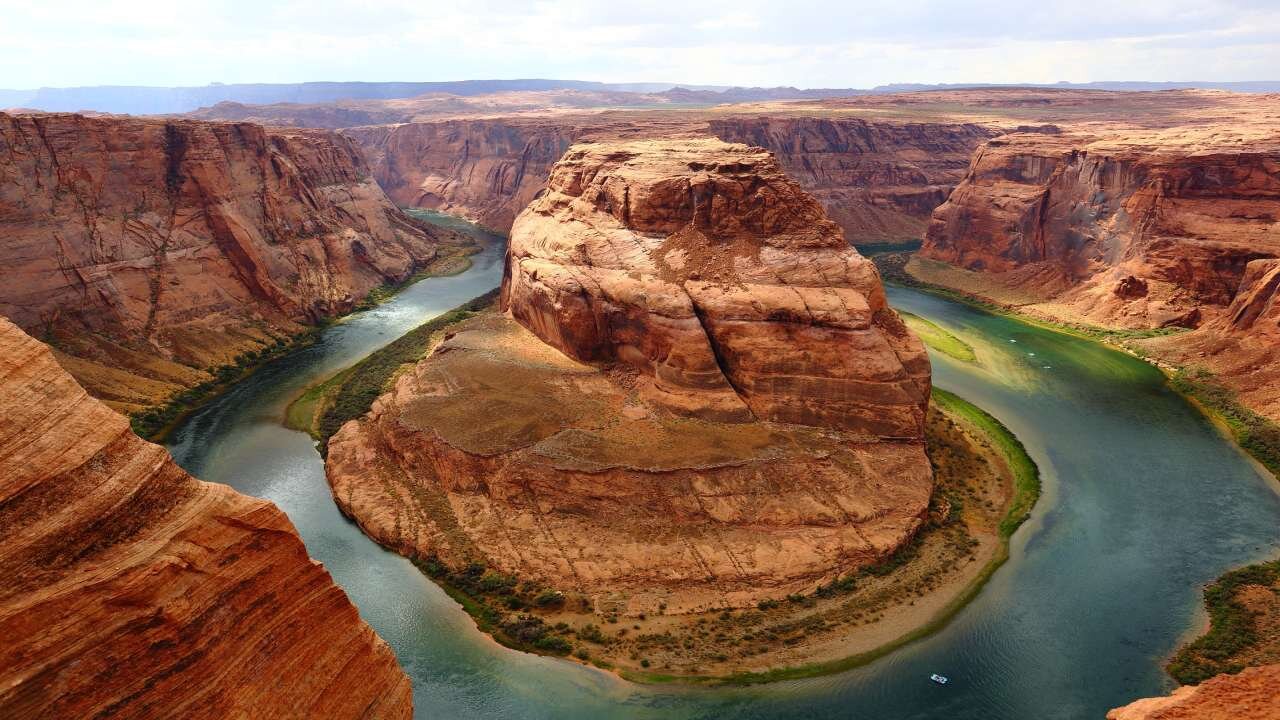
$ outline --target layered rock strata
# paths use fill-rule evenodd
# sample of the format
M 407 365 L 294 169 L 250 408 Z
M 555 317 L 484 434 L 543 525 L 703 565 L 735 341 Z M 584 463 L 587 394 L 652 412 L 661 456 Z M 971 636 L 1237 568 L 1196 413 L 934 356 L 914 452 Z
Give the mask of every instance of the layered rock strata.
M 1246 403 L 1275 419 L 1280 419 L 1280 403 L 1271 369 L 1280 346 L 1280 323 L 1275 308 L 1277 259 L 1280 255 L 1280 130 L 1267 139 L 1266 130 L 1246 127 L 1237 138 L 1224 125 L 1211 133 L 1141 133 L 1100 135 L 1015 133 L 992 140 L 979 150 L 965 179 L 933 216 L 921 256 L 980 274 L 955 281 L 988 296 L 1016 290 L 1029 310 L 1060 320 L 1131 329 L 1196 328 L 1194 332 L 1138 342 L 1146 351 L 1178 365 L 1207 365 L 1243 394 Z
M 1219 675 L 1198 685 L 1181 687 L 1168 696 L 1142 699 L 1107 713 L 1107 720 L 1280 720 L 1280 702 L 1275 688 L 1280 681 L 1280 664 L 1259 667 L 1248 668 L 1236 675 Z
M 94 393 L 122 410 L 134 410 L 209 377 L 202 372 L 303 329 L 302 325 L 352 308 L 372 287 L 405 279 L 436 257 L 442 236 L 396 210 L 376 183 L 353 142 L 327 132 L 268 130 L 256 125 L 55 114 L 0 115 L 0 265 L 5 269 L 0 291 L 0 312 L 27 330 L 51 340 L 70 358 L 65 365 Z
M 200 718 L 255 717 L 409 718 L 412 713 L 411 687 L 390 649 L 368 627 L 322 566 L 311 560 L 289 520 L 272 503 L 239 495 L 228 487 L 196 481 L 176 466 L 164 449 L 136 438 L 125 419 L 92 398 L 56 363 L 49 349 L 0 317 L 0 574 L 0 634 L 0 716 L 18 718 Z
M 574 141 L 713 135 L 723 140 L 760 146 L 772 151 L 787 172 L 818 200 L 854 243 L 919 239 L 931 213 L 963 175 L 973 149 L 996 132 L 974 123 L 892 123 L 813 117 L 650 117 L 613 115 L 530 118 L 463 118 L 344 129 L 365 150 L 379 183 L 398 204 L 453 212 L 504 232 L 544 186 L 551 167 Z
M 366 418 L 348 423 L 330 442 L 327 469 L 337 502 L 378 540 L 410 556 L 435 557 L 456 568 L 475 562 L 630 613 L 681 612 L 745 605 L 795 592 L 888 556 L 913 536 L 927 510 L 933 480 L 923 446 L 923 413 L 929 396 L 929 365 L 923 347 L 888 308 L 874 267 L 850 248 L 818 203 L 787 178 L 770 155 L 758 148 L 701 139 L 575 145 L 553 169 L 547 188 L 514 223 L 503 292 L 504 315 L 493 313 L 461 325 L 378 401 Z
M 708 122 L 708 131 L 723 140 L 762 147 L 772 152 L 788 175 L 819 200 L 831 218 L 843 228 L 847 239 L 855 243 L 898 242 L 922 238 L 933 210 L 943 202 L 964 175 L 974 149 L 998 132 L 977 123 L 933 122 L 877 122 L 856 118 L 794 117 L 718 117 Z

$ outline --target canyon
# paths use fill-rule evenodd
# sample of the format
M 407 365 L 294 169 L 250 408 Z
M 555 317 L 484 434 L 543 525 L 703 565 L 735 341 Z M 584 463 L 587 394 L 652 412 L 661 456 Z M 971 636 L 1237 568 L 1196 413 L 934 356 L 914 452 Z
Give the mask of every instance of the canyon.
M 541 115 L 502 117 L 467 117 L 343 129 L 368 155 L 375 177 L 397 203 L 458 214 L 505 232 L 516 216 L 543 188 L 550 169 L 572 142 L 708 136 L 760 146 L 773 152 L 783 167 L 807 191 L 815 195 L 850 240 L 858 242 L 897 242 L 919 236 L 927 223 L 929 214 L 961 177 L 973 149 L 995 132 L 973 123 L 884 123 L 855 118 L 753 116 L 689 110 L 658 113 L 606 111 L 588 114 Z
M 126 419 L 91 397 L 59 365 L 48 348 L 0 317 L 0 537 L 0 568 L 6 578 L 0 590 L 0 715 L 17 718 L 115 717 L 263 717 L 408 718 L 412 715 L 411 687 L 389 647 L 377 637 L 323 567 L 311 560 L 288 518 L 271 503 L 239 494 L 227 486 L 200 482 L 179 469 L 164 449 L 135 437 Z
M 794 594 L 816 593 L 892 557 L 931 523 L 936 478 L 924 453 L 930 380 L 924 349 L 888 307 L 874 267 L 846 245 L 925 241 L 908 270 L 917 277 L 1045 320 L 1117 331 L 1128 347 L 1167 367 L 1205 368 L 1262 416 L 1280 421 L 1280 220 L 1280 97 L 1206 92 L 1116 93 L 1022 89 L 973 90 L 696 107 L 696 94 L 632 102 L 631 94 L 564 91 L 297 106 L 219 105 L 179 119 L 0 113 L 0 257 L 12 281 L 0 289 L 0 313 L 53 346 L 52 357 L 94 396 L 120 412 L 137 413 L 216 378 L 216 368 L 268 353 L 379 289 L 450 265 L 470 251 L 467 240 L 417 221 L 395 206 L 441 209 L 513 235 L 501 306 L 446 331 L 429 357 L 406 369 L 365 418 L 348 424 L 328 447 L 333 499 L 373 538 L 443 577 L 512 585 L 576 614 L 569 622 L 743 613 Z M 209 587 L 248 623 L 271 621 L 253 598 L 286 591 L 268 586 L 285 577 L 302 589 L 278 658 L 299 689 L 271 701 L 323 705 L 361 673 L 371 686 L 340 701 L 343 715 L 407 716 L 407 679 L 322 569 L 310 564 L 287 519 L 271 506 L 189 478 L 83 393 L 12 327 L 0 336 L 62 402 L 86 409 L 83 438 L 47 433 L 88 459 L 9 501 L 11 527 L 56 547 L 53 524 L 19 518 L 25 497 L 71 497 L 71 478 L 119 478 L 112 457 L 129 457 L 138 522 L 104 521 L 108 540 L 76 535 L 78 543 L 180 573 L 206 567 L 210 545 L 232 557 L 207 582 L 266 566 L 231 592 Z M 1274 667 L 1216 679 L 1115 712 L 1119 718 L 1214 717 L 1252 711 Z M 140 612 L 114 642 L 207 647 L 212 668 L 254 637 L 202 638 L 208 613 L 156 619 L 133 597 L 104 600 Z M 38 574 L 31 543 L 8 552 L 25 589 L 76 584 L 84 572 L 111 572 L 149 599 L 165 591 L 138 584 L 156 574 L 128 564 L 57 565 L 66 577 Z M 148 692 L 179 685 L 190 657 L 165 668 L 123 668 L 96 690 L 70 693 L 59 713 L 155 699 L 122 691 L 137 673 L 165 678 Z M 236 699 L 214 694 L 175 699 L 234 715 Z M 342 668 L 321 641 L 353 650 L 361 667 Z M 313 605 L 341 620 L 315 638 L 300 630 L 321 622 Z M 87 644 L 41 656 L 65 669 Z M 254 702 L 267 691 L 247 676 L 235 679 Z M 40 707 L 47 699 L 18 692 L 12 707 Z
M 121 412 L 137 412 L 164 402 L 176 393 L 212 380 L 213 369 L 278 348 L 318 320 L 351 310 L 372 288 L 400 282 L 464 247 L 463 239 L 415 221 L 394 206 L 374 181 L 358 148 L 348 139 L 323 131 L 270 130 L 251 124 L 53 114 L 0 114 L 0 260 L 7 278 L 0 290 L 0 313 L 56 347 L 59 361 L 94 395 Z

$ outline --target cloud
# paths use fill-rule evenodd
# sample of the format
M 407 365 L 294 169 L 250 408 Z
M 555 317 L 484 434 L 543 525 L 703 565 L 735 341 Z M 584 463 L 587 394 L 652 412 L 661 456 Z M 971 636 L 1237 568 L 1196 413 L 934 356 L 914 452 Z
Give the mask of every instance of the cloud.
M 342 0 L 232 0 L 213 2 L 47 0 L 40 3 L 0 0 L 0 21 L 6 42 L 0 45 L 0 88 L 108 84 L 196 85 L 211 82 L 294 82 L 308 80 L 449 80 L 473 78 L 548 77 L 619 81 L 674 81 L 715 84 L 857 87 L 893 82 L 1038 82 L 1124 79 L 1203 80 L 1275 79 L 1280 59 L 1280 7 L 1272 0 L 1091 0 L 1037 4 L 1011 0 L 852 2 L 809 0 L 719 0 L 606 3 L 595 0 L 480 0 L 444 3 L 437 0 L 384 0 L 357 4 Z

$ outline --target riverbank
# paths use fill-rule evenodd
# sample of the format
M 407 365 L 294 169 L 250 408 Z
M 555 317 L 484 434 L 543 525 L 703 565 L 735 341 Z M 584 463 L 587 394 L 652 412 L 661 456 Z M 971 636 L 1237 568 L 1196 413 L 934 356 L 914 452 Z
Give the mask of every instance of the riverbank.
M 1280 663 L 1280 559 L 1248 566 L 1228 572 L 1204 590 L 1204 602 L 1211 623 L 1208 631 L 1176 652 L 1166 667 L 1169 674 L 1182 685 L 1194 685 L 1222 673 L 1235 674 L 1250 666 Z
M 1161 328 L 1142 330 L 1115 329 L 1083 324 L 1068 323 L 1026 313 L 1017 302 L 1001 301 L 970 291 L 936 283 L 919 276 L 910 263 L 913 256 L 908 252 L 889 252 L 870 256 L 878 267 L 885 282 L 919 290 L 1045 329 L 1099 342 L 1144 361 L 1161 370 L 1166 376 L 1169 386 L 1199 409 L 1234 442 L 1280 481 L 1280 425 L 1260 415 L 1238 401 L 1235 394 L 1204 368 L 1175 365 L 1153 357 L 1131 341 L 1171 335 L 1187 331 L 1181 328 Z
M 345 422 L 365 415 L 377 397 L 388 390 L 402 366 L 418 361 L 431 351 L 443 336 L 445 329 L 495 305 L 499 293 L 496 288 L 428 321 L 353 365 L 320 382 L 307 388 L 289 403 L 285 416 L 286 427 L 307 433 L 318 442 L 322 456 L 329 439 Z
M 886 280 L 1050 330 L 1104 343 L 1159 368 L 1166 377 L 1167 385 L 1205 415 L 1224 437 L 1231 440 L 1273 476 L 1272 489 L 1280 479 L 1280 426 L 1238 402 L 1235 393 L 1204 368 L 1179 367 L 1152 358 L 1129 342 L 1171 333 L 1167 331 L 1129 331 L 1065 324 L 1019 312 L 1017 305 L 997 303 L 986 297 L 931 283 L 911 272 L 907 253 L 889 253 L 875 258 Z M 1221 673 L 1235 674 L 1250 666 L 1280 662 L 1280 560 L 1253 564 L 1229 571 L 1205 588 L 1203 603 L 1210 620 L 1207 632 L 1179 648 L 1165 663 L 1166 673 L 1182 685 L 1195 685 Z
M 321 319 L 292 336 L 277 338 L 276 342 L 237 355 L 231 362 L 205 371 L 210 379 L 175 394 L 165 403 L 130 414 L 130 423 L 135 433 L 152 442 L 163 443 L 172 431 L 195 412 L 251 376 L 256 370 L 273 361 L 314 344 L 319 334 L 326 328 L 357 312 L 370 309 L 385 302 L 404 289 L 421 280 L 431 277 L 448 277 L 463 273 L 471 267 L 471 256 L 483 250 L 477 243 L 441 246 L 446 252 L 401 282 L 385 284 L 373 289 L 349 312 L 339 317 Z

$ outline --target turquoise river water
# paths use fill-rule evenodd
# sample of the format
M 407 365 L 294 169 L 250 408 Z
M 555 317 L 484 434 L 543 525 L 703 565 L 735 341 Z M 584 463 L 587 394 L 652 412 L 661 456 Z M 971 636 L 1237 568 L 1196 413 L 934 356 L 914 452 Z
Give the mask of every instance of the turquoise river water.
M 503 240 L 451 219 L 434 219 L 484 239 L 488 247 L 463 275 L 422 280 L 376 309 L 359 313 L 325 330 L 319 343 L 270 364 L 188 419 L 170 437 L 169 448 L 179 463 L 196 476 L 274 501 L 291 517 L 313 557 L 323 562 L 372 626 L 393 648 L 414 685 L 416 713 L 419 718 L 841 718 L 850 720 L 1100 718 L 1108 708 L 1172 688 L 1160 667 L 1163 659 L 1203 621 L 1199 588 L 1229 568 L 1280 553 L 1280 497 L 1259 469 L 1143 362 L 1098 345 L 910 290 L 890 288 L 893 305 L 934 321 L 976 347 L 977 365 L 934 354 L 935 383 L 989 410 L 1017 434 L 1041 469 L 1046 489 L 1032 518 L 1013 538 L 1011 556 L 977 598 L 937 633 L 856 670 L 821 678 L 736 688 L 651 687 L 636 685 L 569 662 L 510 651 L 481 635 L 461 609 L 405 559 L 379 548 L 338 512 L 330 496 L 320 457 L 309 437 L 281 425 L 285 406 L 302 388 L 361 358 L 418 324 L 499 284 Z M 946 687 L 929 682 L 934 671 L 952 678 Z

